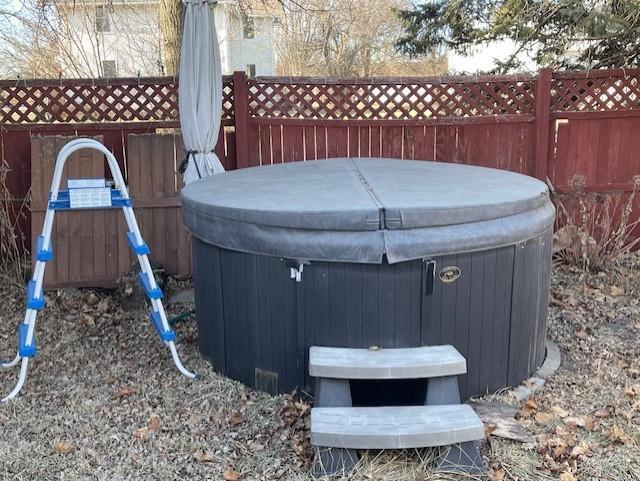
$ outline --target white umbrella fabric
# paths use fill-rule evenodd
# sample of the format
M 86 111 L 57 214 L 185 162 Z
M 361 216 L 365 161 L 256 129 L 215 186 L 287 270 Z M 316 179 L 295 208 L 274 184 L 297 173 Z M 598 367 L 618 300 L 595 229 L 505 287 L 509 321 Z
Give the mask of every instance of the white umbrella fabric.
M 221 123 L 222 97 L 222 80 L 220 55 L 217 35 L 210 5 L 217 2 L 208 0 L 182 0 L 185 8 L 179 75 L 179 108 L 181 129 L 186 152 L 186 169 L 182 172 L 185 184 L 225 170 L 217 156 L 213 151 L 217 142 Z

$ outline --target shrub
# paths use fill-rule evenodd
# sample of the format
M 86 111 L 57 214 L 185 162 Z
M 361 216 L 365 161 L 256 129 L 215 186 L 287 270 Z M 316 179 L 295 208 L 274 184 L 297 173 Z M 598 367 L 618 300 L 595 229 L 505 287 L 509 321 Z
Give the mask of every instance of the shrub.
M 632 189 L 630 193 L 597 193 L 585 191 L 585 178 L 577 175 L 572 178 L 570 193 L 558 193 L 550 186 L 554 203 L 557 209 L 557 229 L 554 235 L 554 255 L 562 261 L 589 271 L 597 271 L 609 269 L 617 264 L 640 243 L 640 229 L 636 229 L 640 224 L 640 213 L 635 212 L 635 199 L 640 187 L 640 174 L 632 179 Z
M 0 275 L 7 280 L 17 283 L 21 283 L 26 265 L 26 254 L 24 233 L 20 229 L 19 224 L 19 220 L 25 218 L 26 199 L 16 208 L 14 199 L 7 186 L 7 176 L 10 171 L 8 165 L 4 159 L 0 159 Z

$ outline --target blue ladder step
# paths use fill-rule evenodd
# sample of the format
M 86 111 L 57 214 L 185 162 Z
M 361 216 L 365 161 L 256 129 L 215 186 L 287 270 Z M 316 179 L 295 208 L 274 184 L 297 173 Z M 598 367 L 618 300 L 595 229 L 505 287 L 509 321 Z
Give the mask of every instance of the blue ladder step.
M 34 333 L 31 344 L 27 346 L 26 344 L 26 340 L 28 328 L 28 324 L 20 323 L 18 331 L 18 341 L 19 349 L 18 349 L 20 357 L 32 357 L 36 356 L 37 352 L 36 344 L 35 339 L 35 331 Z
M 172 329 L 164 330 L 161 317 L 160 312 L 154 310 L 150 316 L 154 326 L 159 335 L 162 340 L 168 342 L 175 341 L 176 337 L 175 333 Z
M 139 275 L 139 279 L 142 287 L 146 294 L 149 299 L 159 299 L 163 298 L 163 294 L 162 290 L 158 287 L 154 288 L 151 287 L 151 283 L 147 274 L 142 271 Z
M 45 304 L 44 296 L 43 292 L 40 293 L 40 297 L 35 297 L 35 293 L 36 283 L 35 279 L 31 279 L 28 284 L 27 293 L 27 308 L 37 310 L 44 308 Z
M 146 255 L 150 253 L 150 250 L 147 244 L 146 244 L 143 239 L 142 244 L 137 244 L 135 233 L 129 232 L 126 234 L 129 245 L 133 252 L 137 255 Z
M 53 210 L 67 210 L 71 209 L 70 202 L 70 197 L 69 190 L 60 190 L 58 193 L 58 197 L 55 201 L 49 200 L 48 205 L 48 209 Z M 111 189 L 111 206 L 101 207 L 99 208 L 111 208 L 132 207 L 132 202 L 130 198 L 125 198 L 119 189 Z M 49 198 L 50 200 L 51 194 L 49 191 Z
M 49 261 L 53 259 L 53 252 L 50 240 L 50 245 L 47 250 L 43 249 L 44 236 L 40 235 L 42 236 L 38 236 L 36 244 L 36 260 L 45 262 Z

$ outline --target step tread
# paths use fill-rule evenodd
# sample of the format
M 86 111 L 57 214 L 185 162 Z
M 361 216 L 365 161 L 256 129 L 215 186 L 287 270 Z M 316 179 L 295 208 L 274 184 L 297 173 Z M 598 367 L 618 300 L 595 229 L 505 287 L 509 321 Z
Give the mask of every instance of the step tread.
M 438 377 L 461 375 L 466 373 L 466 360 L 453 346 L 448 345 L 407 348 L 394 348 L 375 350 L 352 348 L 340 348 L 312 346 L 310 350 L 309 361 L 309 372 L 312 377 L 319 377 L 349 379 L 412 379 Z
M 484 439 L 484 425 L 478 416 L 469 405 L 459 405 L 372 407 L 339 407 L 313 408 L 311 412 L 311 444 L 319 446 L 360 449 L 397 449 L 441 446 Z

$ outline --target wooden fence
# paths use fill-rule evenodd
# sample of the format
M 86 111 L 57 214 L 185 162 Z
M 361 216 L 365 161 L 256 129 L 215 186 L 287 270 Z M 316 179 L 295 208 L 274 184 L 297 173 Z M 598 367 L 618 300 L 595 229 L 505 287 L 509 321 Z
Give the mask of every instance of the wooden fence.
M 559 191 L 569 189 L 573 175 L 583 175 L 587 190 L 629 192 L 632 179 L 640 170 L 640 70 L 602 70 L 586 72 L 553 72 L 544 68 L 536 75 L 429 78 L 332 79 L 277 77 L 248 78 L 241 72 L 224 78 L 223 123 L 216 151 L 227 169 L 340 156 L 378 156 L 449 161 L 504 168 L 550 180 Z M 180 227 L 177 166 L 182 157 L 180 140 L 172 129 L 177 128 L 177 85 L 173 77 L 101 81 L 81 80 L 0 82 L 0 154 L 11 170 L 8 186 L 17 205 L 27 196 L 34 172 L 43 168 L 38 162 L 49 162 L 57 145 L 45 148 L 35 136 L 100 136 L 124 167 L 147 238 L 152 237 L 153 258 L 164 263 L 170 272 L 189 274 L 188 260 L 176 256 L 188 254 L 188 243 Z M 114 272 L 95 273 L 69 274 L 61 267 L 49 285 L 113 282 Z M 48 185 L 34 183 L 32 194 L 33 226 L 37 226 Z M 129 262 L 118 249 L 118 273 Z M 163 172 L 163 178 L 140 175 L 140 171 Z M 29 239 L 30 226 L 27 221 L 22 227 Z M 149 134 L 166 132 L 157 138 Z

